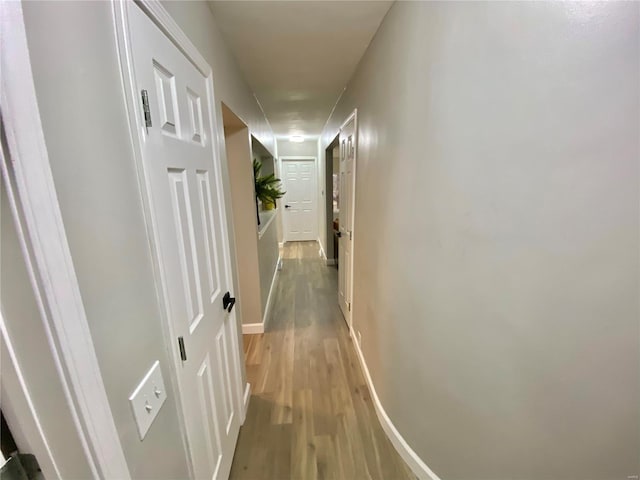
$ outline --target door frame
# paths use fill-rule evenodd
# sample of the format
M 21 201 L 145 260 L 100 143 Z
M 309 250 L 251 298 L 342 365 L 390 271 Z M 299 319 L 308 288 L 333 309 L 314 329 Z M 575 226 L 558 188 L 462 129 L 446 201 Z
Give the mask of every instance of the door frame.
M 349 285 L 347 286 L 351 301 L 351 306 L 347 320 L 347 322 L 351 335 L 354 336 L 353 324 L 354 308 L 354 272 L 355 242 L 356 234 L 355 230 L 356 206 L 356 185 L 358 149 L 358 142 L 359 138 L 358 131 L 358 125 L 357 108 L 355 108 L 342 123 L 338 131 L 338 136 L 349 122 L 353 119 L 354 125 L 354 143 L 353 141 L 354 150 L 352 184 L 352 192 L 351 223 L 350 227 L 351 235 L 351 257 L 350 266 L 351 272 Z
M 316 197 L 316 209 L 319 209 L 319 204 L 317 196 L 319 189 L 319 176 L 317 167 L 318 165 L 317 156 L 291 155 L 281 156 L 278 159 L 280 178 L 283 178 L 283 167 L 282 163 L 286 161 L 293 161 L 297 160 L 306 161 L 313 161 L 316 173 L 316 182 L 315 189 L 314 193 Z M 287 240 L 287 234 L 285 226 L 284 217 L 283 220 L 283 244 L 291 240 Z M 320 227 L 318 219 L 318 211 L 316 211 L 316 233 L 320 232 Z M 284 210 L 283 213 L 284 216 Z
M 143 114 L 138 97 L 129 30 L 128 2 L 112 0 L 113 12 L 115 23 L 117 47 L 130 134 L 140 190 L 142 199 L 143 213 L 152 260 L 154 284 L 160 308 L 161 322 L 164 341 L 170 357 L 170 386 L 179 411 L 178 420 L 183 445 L 191 479 L 194 475 L 185 420 L 186 413 L 180 396 L 179 371 L 181 360 L 176 344 L 171 321 L 167 314 L 168 310 L 168 294 L 165 290 L 159 248 L 157 223 L 152 207 L 151 186 L 146 173 L 142 146 Z M 222 233 L 224 273 L 229 284 L 233 287 L 232 265 L 236 260 L 231 257 L 229 220 L 226 210 L 226 200 L 228 196 L 224 194 L 225 187 L 222 177 L 223 172 L 221 161 L 223 157 L 224 138 L 219 136 L 212 68 L 190 40 L 161 4 L 159 0 L 139 0 L 137 5 L 183 53 L 206 79 L 210 130 L 207 132 L 212 143 L 213 155 L 211 159 L 218 181 L 216 187 L 221 191 L 221 217 L 226 221 L 227 226 Z M 244 423 L 250 395 L 250 387 L 249 383 L 242 384 L 241 334 L 237 309 L 233 309 L 230 320 L 235 325 L 234 336 L 230 342 L 233 360 L 233 372 L 237 385 L 237 391 L 232 392 L 240 418 L 240 424 Z
M 333 227 L 333 163 L 334 159 L 333 152 L 336 146 L 339 147 L 339 131 L 330 143 L 325 147 L 324 154 L 325 163 L 324 168 L 324 190 L 326 193 L 324 196 L 325 205 L 324 206 L 324 213 L 325 219 L 324 223 L 325 229 L 324 233 L 327 244 L 327 250 L 325 253 L 325 262 L 327 266 L 337 265 L 337 252 L 333 245 L 336 238 Z M 328 254 L 331 249 L 332 254 L 330 259 Z
M 0 155 L 1 168 L 24 257 L 40 312 L 43 332 L 46 337 L 77 433 L 83 447 L 83 454 L 96 478 L 131 478 L 108 400 L 70 252 L 51 169 L 38 106 L 26 35 L 21 2 L 0 2 L 0 86 L 0 97 L 9 158 Z M 38 413 L 31 408 L 32 420 L 39 426 Z M 9 341 L 2 318 L 1 323 L 4 339 Z M 57 460 L 48 455 L 43 460 L 48 464 Z M 39 427 L 40 436 L 56 432 L 45 432 Z M 22 383 L 29 380 L 21 377 Z

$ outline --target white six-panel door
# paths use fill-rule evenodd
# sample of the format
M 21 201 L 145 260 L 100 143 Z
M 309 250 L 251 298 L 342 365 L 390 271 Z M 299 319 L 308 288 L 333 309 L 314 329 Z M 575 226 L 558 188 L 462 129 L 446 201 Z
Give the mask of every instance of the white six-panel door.
M 351 325 L 352 281 L 353 275 L 353 225 L 355 165 L 356 145 L 356 119 L 354 114 L 342 127 L 339 134 L 340 149 L 339 194 L 340 205 L 339 214 L 339 224 L 338 269 L 338 295 L 340 307 L 349 325 Z
M 317 179 L 315 158 L 302 160 L 298 159 L 282 159 L 283 183 L 286 194 L 280 201 L 284 208 L 283 214 L 284 236 L 284 241 L 299 241 L 316 240 L 318 236 L 317 191 Z
M 207 79 L 181 51 L 135 3 L 131 2 L 127 6 L 135 87 L 140 96 L 143 89 L 147 93 L 151 125 L 140 130 L 144 167 L 165 304 L 172 337 L 171 347 L 175 361 L 189 453 L 195 479 L 228 478 L 241 420 L 237 405 L 240 388 L 239 351 L 235 316 L 223 309 L 223 295 L 231 288 L 224 239 L 227 233 L 219 166 L 214 161 L 215 138 L 211 138 L 210 111 L 212 99 Z M 178 338 L 183 340 L 184 352 L 179 349 Z

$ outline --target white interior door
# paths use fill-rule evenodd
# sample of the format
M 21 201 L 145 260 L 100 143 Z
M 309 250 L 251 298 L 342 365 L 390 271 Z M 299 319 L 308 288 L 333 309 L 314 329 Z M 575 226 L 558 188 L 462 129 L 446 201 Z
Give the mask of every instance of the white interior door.
M 128 5 L 130 39 L 137 92 L 147 91 L 151 126 L 141 128 L 143 161 L 166 309 L 169 320 L 182 409 L 185 421 L 187 440 L 195 479 L 228 478 L 240 425 L 239 398 L 240 384 L 239 352 L 235 314 L 223 309 L 223 296 L 231 287 L 228 267 L 230 263 L 224 238 L 228 232 L 224 213 L 219 162 L 215 157 L 209 109 L 213 103 L 209 81 L 135 3 Z M 178 338 L 183 339 L 184 349 L 179 348 Z
M 340 150 L 339 212 L 338 287 L 339 305 L 349 325 L 351 325 L 351 313 L 353 266 L 353 215 L 354 193 L 354 173 L 356 153 L 356 135 L 355 116 L 352 116 L 341 129 L 339 134 Z
M 287 159 L 282 161 L 284 186 L 286 193 L 282 200 L 284 205 L 283 222 L 285 233 L 284 237 L 285 241 L 299 241 L 316 240 L 318 236 L 317 191 L 317 180 L 315 159 L 302 160 L 294 159 Z

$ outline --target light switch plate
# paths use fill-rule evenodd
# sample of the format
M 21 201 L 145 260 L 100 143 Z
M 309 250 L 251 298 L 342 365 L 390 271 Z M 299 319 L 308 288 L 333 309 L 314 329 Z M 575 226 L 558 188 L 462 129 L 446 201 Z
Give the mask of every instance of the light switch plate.
M 166 399 L 167 395 L 160 368 L 159 361 L 156 361 L 140 383 L 129 397 L 133 413 L 141 440 L 144 438 L 152 423 Z

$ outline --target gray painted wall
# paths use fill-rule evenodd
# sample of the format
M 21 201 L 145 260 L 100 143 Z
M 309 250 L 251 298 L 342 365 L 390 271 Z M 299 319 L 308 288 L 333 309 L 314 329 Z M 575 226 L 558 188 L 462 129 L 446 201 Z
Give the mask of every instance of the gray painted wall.
M 41 315 L 21 246 L 13 214 L 10 207 L 4 177 L 0 181 L 0 300 L 3 322 L 11 342 L 11 346 L 30 396 L 33 407 L 38 416 L 38 422 L 47 438 L 47 442 L 56 466 L 50 461 L 48 452 L 43 442 L 39 441 L 40 435 L 27 401 L 23 396 L 17 375 L 11 365 L 12 361 L 4 348 L 4 339 L 0 340 L 3 346 L 1 384 L 2 411 L 20 452 L 34 454 L 47 478 L 55 478 L 56 467 L 63 478 L 90 478 L 92 473 L 84 453 L 82 442 L 75 427 L 73 415 L 68 406 L 64 388 L 60 380 L 48 339 L 42 326 Z
M 232 215 L 235 235 L 236 261 L 237 276 L 239 288 L 235 290 L 242 324 L 254 324 L 262 322 L 262 314 L 260 292 L 260 280 L 258 250 L 258 240 L 255 195 L 255 185 L 253 177 L 250 137 L 246 127 L 232 133 L 227 131 L 225 137 L 229 176 L 229 188 L 231 196 Z
M 175 479 L 187 477 L 187 464 L 178 423 L 178 414 L 174 398 L 170 395 L 144 440 L 139 440 L 127 398 L 155 360 L 159 359 L 166 381 L 169 373 L 169 359 L 161 328 L 160 312 L 153 284 L 152 266 L 124 105 L 110 2 L 25 2 L 23 6 L 37 94 L 46 142 L 70 248 L 111 408 L 133 478 Z M 205 2 L 167 2 L 165 6 L 213 67 L 218 136 L 223 139 L 220 100 L 224 101 L 244 118 L 264 146 L 275 151 L 275 142 L 266 121 L 222 39 Z M 224 145 L 221 154 L 227 180 Z
M 355 329 L 362 332 L 362 347 L 381 401 L 398 430 L 424 461 L 443 479 L 623 479 L 639 473 L 640 358 L 639 353 L 639 163 L 640 7 L 639 3 L 429 2 L 396 2 L 383 22 L 324 131 L 320 148 L 324 150 L 350 112 L 357 106 L 359 126 L 357 188 L 355 211 L 355 286 L 353 310 Z

